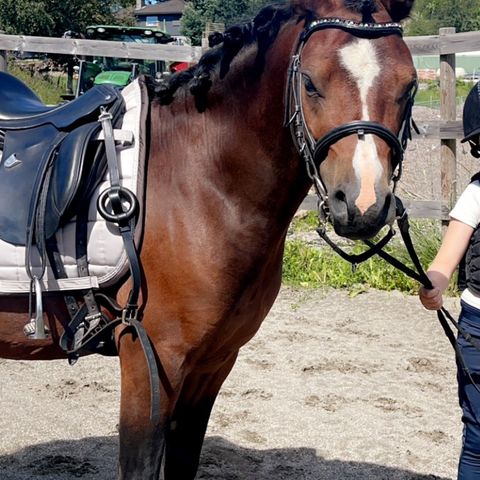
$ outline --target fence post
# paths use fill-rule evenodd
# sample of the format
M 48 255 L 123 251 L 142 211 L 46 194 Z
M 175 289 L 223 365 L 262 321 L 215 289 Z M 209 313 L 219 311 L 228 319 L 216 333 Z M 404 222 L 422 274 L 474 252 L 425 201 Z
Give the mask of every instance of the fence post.
M 442 121 L 456 121 L 456 58 L 455 54 L 444 54 L 440 56 L 440 112 Z M 456 186 L 457 182 L 456 173 L 456 151 L 457 143 L 455 139 L 441 139 L 441 187 L 442 201 L 451 209 L 456 201 Z M 456 28 L 440 28 L 439 33 L 440 37 L 450 34 L 456 33 Z M 449 222 L 442 222 L 444 226 Z
M 5 72 L 7 72 L 8 62 L 7 55 L 7 51 L 1 50 L 0 51 L 0 71 Z M 2 30 L 0 30 L 0 34 L 4 34 L 6 33 Z
M 66 91 L 67 95 L 73 95 L 73 80 L 74 68 L 74 64 L 71 58 L 69 58 L 67 62 L 67 74 Z

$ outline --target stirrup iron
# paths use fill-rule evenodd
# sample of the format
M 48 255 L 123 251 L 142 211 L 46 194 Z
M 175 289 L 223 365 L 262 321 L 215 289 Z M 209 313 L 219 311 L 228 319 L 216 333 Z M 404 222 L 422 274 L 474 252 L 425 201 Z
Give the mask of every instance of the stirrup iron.
M 38 340 L 43 340 L 49 337 L 49 331 L 44 324 L 43 313 L 42 290 L 40 279 L 35 275 L 31 281 L 30 296 L 30 322 L 25 325 L 23 330 L 25 335 L 26 336 L 31 339 Z M 35 293 L 35 318 L 33 315 L 32 308 L 32 297 Z

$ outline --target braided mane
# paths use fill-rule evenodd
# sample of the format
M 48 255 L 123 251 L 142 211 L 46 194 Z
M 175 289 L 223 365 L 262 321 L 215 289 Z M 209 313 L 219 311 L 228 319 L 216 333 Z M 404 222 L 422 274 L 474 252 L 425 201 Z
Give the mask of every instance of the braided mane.
M 294 9 L 290 6 L 270 5 L 261 10 L 257 16 L 250 22 L 246 24 L 233 26 L 227 29 L 224 34 L 214 33 L 209 38 L 209 46 L 213 48 L 203 55 L 198 64 L 184 71 L 173 75 L 167 83 L 161 84 L 154 88 L 156 96 L 159 100 L 160 104 L 165 105 L 172 103 L 175 94 L 181 87 L 188 88 L 195 99 L 197 109 L 202 112 L 207 108 L 207 95 L 213 83 L 212 76 L 219 66 L 219 74 L 220 80 L 226 76 L 233 60 L 244 47 L 257 43 L 258 51 L 254 64 L 253 71 L 259 74 L 263 71 L 266 53 L 269 47 L 276 37 L 282 25 L 293 17 Z
M 282 25 L 294 16 L 296 8 L 292 5 L 278 5 L 273 4 L 262 9 L 259 13 L 251 22 L 230 27 L 223 34 L 215 33 L 209 36 L 209 46 L 213 48 L 203 55 L 198 64 L 182 72 L 175 74 L 167 81 L 153 86 L 153 90 L 161 105 L 167 105 L 172 103 L 176 92 L 181 88 L 188 89 L 195 99 L 195 103 L 198 111 L 202 112 L 206 110 L 208 93 L 213 84 L 213 74 L 218 71 L 219 78 L 223 79 L 229 71 L 233 60 L 243 48 L 256 43 L 258 50 L 252 71 L 256 75 L 260 75 L 264 68 L 266 53 L 278 34 Z M 377 11 L 377 0 L 344 0 L 344 6 L 351 10 L 362 14 L 365 21 L 369 21 L 371 15 Z

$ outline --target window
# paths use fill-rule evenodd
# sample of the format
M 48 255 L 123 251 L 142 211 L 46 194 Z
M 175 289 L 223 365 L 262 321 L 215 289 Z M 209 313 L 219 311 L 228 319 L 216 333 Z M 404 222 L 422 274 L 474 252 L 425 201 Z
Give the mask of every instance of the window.
M 147 16 L 146 19 L 146 26 L 149 27 L 156 27 L 160 25 L 160 24 L 159 20 L 157 16 Z
M 160 2 L 158 1 L 160 0 L 145 0 L 145 6 L 154 5 Z

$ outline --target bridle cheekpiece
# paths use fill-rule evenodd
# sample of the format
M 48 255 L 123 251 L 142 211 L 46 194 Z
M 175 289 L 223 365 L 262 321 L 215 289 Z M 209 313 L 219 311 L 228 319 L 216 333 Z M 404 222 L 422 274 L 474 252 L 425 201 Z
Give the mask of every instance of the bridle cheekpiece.
M 368 134 L 373 134 L 385 141 L 390 146 L 394 174 L 392 178 L 395 187 L 401 175 L 402 165 L 404 154 L 408 141 L 411 137 L 412 117 L 412 109 L 417 86 L 413 87 L 408 98 L 401 128 L 398 135 L 377 122 L 362 120 L 350 122 L 335 128 L 319 139 L 315 139 L 306 123 L 301 98 L 302 86 L 300 66 L 303 49 L 310 38 L 317 31 L 334 28 L 342 30 L 360 38 L 374 39 L 392 35 L 398 35 L 403 36 L 403 29 L 400 23 L 394 22 L 382 23 L 358 22 L 341 18 L 329 17 L 314 20 L 307 24 L 300 37 L 291 60 L 286 96 L 286 123 L 290 127 L 294 143 L 300 155 L 304 159 L 308 175 L 312 181 L 317 195 L 320 220 L 325 223 L 330 217 L 328 202 L 328 193 L 319 173 L 320 164 L 327 157 L 330 147 L 341 139 L 354 134 L 361 138 Z

